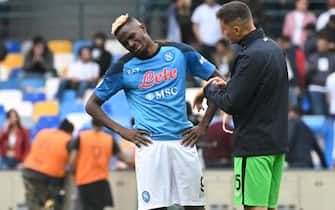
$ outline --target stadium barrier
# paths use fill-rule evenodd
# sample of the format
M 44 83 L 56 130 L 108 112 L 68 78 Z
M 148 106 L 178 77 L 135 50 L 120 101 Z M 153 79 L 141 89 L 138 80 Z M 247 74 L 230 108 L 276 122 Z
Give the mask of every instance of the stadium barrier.
M 332 199 L 335 192 L 335 173 L 332 171 L 311 171 L 293 170 L 284 172 L 279 202 L 280 204 L 278 210 L 328 210 L 335 209 L 335 205 Z M 206 194 L 207 199 L 206 210 L 242 210 L 242 208 L 234 205 L 233 200 L 234 196 L 233 191 L 233 184 L 234 180 L 232 170 L 209 170 L 205 172 Z M 134 172 L 130 171 L 114 171 L 110 173 L 110 180 L 115 206 L 112 210 L 134 210 L 137 208 L 136 195 L 136 182 Z M 24 203 L 24 188 L 20 171 L 0 171 L 0 210 L 16 209 Z M 74 196 L 70 196 L 67 205 L 67 210 L 72 210 L 71 206 Z M 75 193 L 75 188 L 72 186 L 68 188 Z

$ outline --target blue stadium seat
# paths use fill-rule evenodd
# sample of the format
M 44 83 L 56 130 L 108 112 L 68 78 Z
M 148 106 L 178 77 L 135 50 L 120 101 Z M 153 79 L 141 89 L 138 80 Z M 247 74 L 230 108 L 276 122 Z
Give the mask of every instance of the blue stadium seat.
M 60 124 L 60 117 L 58 116 L 41 116 L 36 124 L 35 128 L 36 127 L 39 130 L 46 128 L 57 128 Z
M 84 113 L 85 111 L 84 104 L 82 102 L 76 101 L 70 101 L 61 104 L 60 109 L 61 119 L 63 119 L 70 113 Z
M 20 81 L 20 88 L 24 90 L 31 89 L 38 89 L 44 87 L 45 83 L 45 79 L 43 77 L 35 76 L 29 77 L 31 76 L 23 78 Z
M 47 128 L 58 128 L 60 124 L 60 117 L 58 116 L 41 116 L 35 126 L 31 130 L 31 139 L 34 139 L 37 133 L 41 130 Z
M 0 81 L 0 90 L 3 89 L 19 89 L 19 84 L 17 80 L 8 80 L 6 81 Z
M 20 73 L 24 71 L 20 68 L 15 68 L 13 69 L 12 69 L 8 79 L 11 80 L 18 79 L 20 74 L 22 74 Z
M 73 90 L 65 90 L 63 93 L 61 100 L 62 105 L 64 103 L 71 103 L 76 100 L 76 92 Z
M 40 101 L 44 101 L 46 100 L 46 96 L 45 93 L 39 92 L 35 93 L 37 92 L 27 92 L 23 94 L 23 100 L 25 101 L 29 101 L 33 103 L 39 102 Z
M 20 42 L 16 40 L 6 40 L 4 44 L 5 44 L 6 50 L 7 48 L 8 53 L 20 53 Z
M 76 58 L 78 55 L 80 47 L 81 48 L 85 46 L 92 47 L 93 44 L 91 40 L 77 40 L 75 41 L 74 41 L 72 49 L 73 53 L 75 56 Z
M 5 120 L 6 116 L 6 112 L 3 105 L 0 104 L 0 126 L 2 129 L 3 125 L 3 124 Z

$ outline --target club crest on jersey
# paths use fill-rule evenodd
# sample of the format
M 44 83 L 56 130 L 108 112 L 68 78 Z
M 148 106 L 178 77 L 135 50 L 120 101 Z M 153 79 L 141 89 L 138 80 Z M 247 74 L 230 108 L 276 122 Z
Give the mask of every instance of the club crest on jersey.
M 143 77 L 142 81 L 139 86 L 140 89 L 145 89 L 150 88 L 157 84 L 159 84 L 165 81 L 171 80 L 175 80 L 177 77 L 177 70 L 176 68 L 169 70 L 167 68 L 163 68 L 163 71 L 158 73 L 155 73 L 155 72 L 151 70 L 146 72 L 145 73 Z
M 203 64 L 208 61 L 207 60 L 207 59 L 202 56 L 201 56 L 199 60 L 200 63 Z
M 173 52 L 171 51 L 166 51 L 168 52 L 164 53 L 163 57 L 166 62 L 169 62 L 173 60 L 175 56 Z

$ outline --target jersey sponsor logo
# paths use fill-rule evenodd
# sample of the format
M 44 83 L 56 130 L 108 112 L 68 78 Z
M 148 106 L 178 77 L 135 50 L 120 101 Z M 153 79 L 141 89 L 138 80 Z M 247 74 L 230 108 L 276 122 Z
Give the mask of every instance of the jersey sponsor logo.
M 155 72 L 151 70 L 146 72 L 143 77 L 141 84 L 139 86 L 140 89 L 145 89 L 150 88 L 157 84 L 160 84 L 165 81 L 171 80 L 175 80 L 177 77 L 177 69 L 175 68 L 171 70 L 166 69 L 168 68 L 163 68 L 163 71 L 161 72 L 156 74 Z
M 142 198 L 144 202 L 148 203 L 150 200 L 150 193 L 147 191 L 143 191 L 142 194 Z
M 150 101 L 152 101 L 154 99 L 158 100 L 167 98 L 173 96 L 177 95 L 178 92 L 177 87 L 174 87 L 170 88 L 166 88 L 161 90 L 146 94 L 145 98 Z
M 167 51 L 163 56 L 164 60 L 167 62 L 171 62 L 174 58 L 175 56 L 173 52 L 171 51 Z
M 131 75 L 139 72 L 140 71 L 139 67 L 138 67 L 131 69 L 127 69 L 126 72 L 128 75 Z

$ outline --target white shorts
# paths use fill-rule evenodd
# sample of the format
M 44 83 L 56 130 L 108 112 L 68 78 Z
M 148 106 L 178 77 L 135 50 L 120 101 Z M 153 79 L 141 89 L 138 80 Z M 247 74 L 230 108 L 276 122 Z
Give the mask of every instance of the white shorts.
M 142 146 L 136 149 L 136 172 L 138 199 L 138 210 L 145 210 L 171 206 L 171 205 L 176 204 L 183 206 L 204 206 L 205 202 L 203 178 L 201 166 L 196 147 L 191 148 L 182 146 L 179 141 L 155 141 L 149 146 Z

